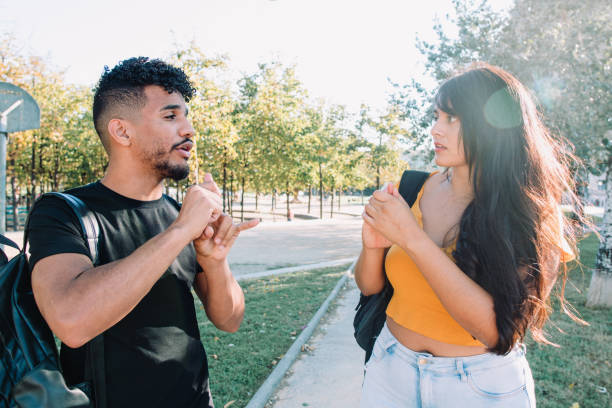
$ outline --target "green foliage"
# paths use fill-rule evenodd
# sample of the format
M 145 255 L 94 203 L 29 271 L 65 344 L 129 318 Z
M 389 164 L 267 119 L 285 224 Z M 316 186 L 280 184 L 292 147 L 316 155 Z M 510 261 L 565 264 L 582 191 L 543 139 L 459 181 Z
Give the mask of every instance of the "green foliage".
M 538 406 L 549 408 L 567 408 L 576 402 L 581 407 L 610 407 L 612 384 L 612 349 L 610 345 L 612 338 L 612 315 L 608 309 L 593 309 L 585 307 L 586 291 L 590 281 L 590 271 L 595 262 L 595 257 L 599 243 L 596 235 L 592 234 L 579 243 L 582 268 L 575 264 L 570 266 L 569 281 L 566 288 L 566 297 L 590 326 L 584 326 L 576 323 L 561 311 L 558 302 L 553 302 L 554 311 L 546 327 L 552 341 L 561 347 L 554 347 L 529 341 L 527 357 L 534 376 Z
M 295 74 L 295 69 L 276 63 L 260 64 L 256 73 L 246 75 L 238 81 L 238 93 L 233 92 L 230 85 L 220 80 L 228 67 L 224 57 L 210 58 L 195 43 L 184 47 L 177 47 L 167 60 L 185 71 L 198 91 L 189 104 L 190 117 L 195 130 L 195 148 L 190 163 L 191 171 L 188 178 L 176 184 L 178 200 L 181 191 L 189 184 L 202 180 L 205 172 L 211 172 L 224 191 L 228 191 L 230 180 L 237 181 L 238 188 L 258 192 L 292 192 L 295 196 L 298 191 L 322 185 L 322 190 L 332 192 L 351 187 L 362 189 L 377 183 L 382 174 L 387 179 L 396 179 L 405 167 L 399 159 L 397 141 L 406 137 L 406 131 L 398 125 L 401 121 L 396 111 L 368 121 L 368 125 L 382 138 L 375 143 L 369 140 L 343 106 L 330 106 L 310 100 L 306 90 Z M 24 56 L 11 36 L 0 37 L 0 80 L 13 83 L 24 88 L 38 101 L 42 113 L 40 129 L 11 135 L 8 151 L 8 175 L 15 186 L 15 196 L 28 196 L 28 206 L 38 194 L 51 190 L 59 190 L 91 182 L 102 177 L 107 161 L 107 157 L 93 127 L 91 116 L 92 89 L 67 84 L 62 72 L 50 66 L 41 58 Z
M 18 189 L 15 193 L 20 196 L 27 195 L 30 204 L 35 196 L 46 191 L 70 187 L 86 183 L 101 176 L 106 162 L 106 156 L 101 145 L 97 140 L 91 119 L 91 91 L 83 87 L 65 84 L 62 73 L 51 68 L 41 58 L 21 56 L 11 36 L 6 36 L 0 39 L 0 80 L 13 83 L 29 92 L 39 104 L 41 111 L 41 129 L 11 134 L 7 150 L 7 177 L 16 181 Z
M 446 18 L 457 27 L 457 36 L 451 36 L 440 22 L 433 26 L 438 40 L 432 42 L 418 41 L 418 48 L 426 58 L 426 71 L 440 83 L 476 61 L 484 61 L 508 70 L 532 90 L 539 101 L 547 125 L 555 132 L 566 138 L 575 146 L 577 154 L 595 174 L 607 167 L 610 153 L 603 147 L 603 140 L 610 129 L 610 112 L 612 89 L 612 26 L 608 23 L 612 17 L 612 4 L 604 0 L 579 1 L 553 0 L 517 0 L 514 6 L 507 14 L 493 11 L 486 0 L 453 0 L 454 16 Z M 424 100 L 431 101 L 431 91 L 414 82 L 405 86 L 396 85 L 397 92 L 393 100 L 408 115 L 426 120 L 414 119 L 415 129 L 422 131 L 429 125 Z

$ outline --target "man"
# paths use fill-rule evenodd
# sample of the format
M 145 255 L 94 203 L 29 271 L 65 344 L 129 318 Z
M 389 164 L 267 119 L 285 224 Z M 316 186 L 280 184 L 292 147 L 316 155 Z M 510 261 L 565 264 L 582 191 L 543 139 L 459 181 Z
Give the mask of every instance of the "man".
M 219 190 L 208 173 L 202 185 L 192 186 L 187 192 L 181 207 L 162 193 L 164 178 L 179 180 L 188 176 L 188 164 L 194 131 L 188 119 L 186 103 L 195 91 L 183 71 L 160 61 L 140 57 L 126 60 L 102 75 L 94 96 L 93 117 L 95 128 L 110 159 L 104 176 L 100 181 L 68 191 L 83 200 L 96 215 L 100 223 L 99 262 L 94 267 L 77 219 L 62 200 L 51 197 L 39 201 L 32 211 L 29 229 L 33 292 L 42 314 L 53 331 L 62 340 L 61 363 L 68 384 L 77 384 L 85 380 L 85 345 L 100 333 L 104 333 L 104 357 L 107 400 L 109 407 L 212 407 L 206 355 L 200 340 L 191 288 L 197 293 L 210 320 L 221 330 L 233 332 L 239 328 L 244 314 L 244 295 L 229 268 L 226 257 L 240 231 L 254 227 L 256 220 L 236 225 L 221 210 Z

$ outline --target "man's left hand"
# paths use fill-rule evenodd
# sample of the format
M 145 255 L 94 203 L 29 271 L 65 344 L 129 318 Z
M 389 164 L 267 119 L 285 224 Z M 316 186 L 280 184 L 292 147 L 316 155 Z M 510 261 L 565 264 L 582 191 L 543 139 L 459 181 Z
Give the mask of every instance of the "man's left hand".
M 209 259 L 208 260 L 220 262 L 225 260 L 236 239 L 242 231 L 250 229 L 258 225 L 259 220 L 255 219 L 240 223 L 235 224 L 230 216 L 226 214 L 222 214 L 215 222 L 207 226 L 203 234 L 197 239 L 193 241 L 197 256 Z

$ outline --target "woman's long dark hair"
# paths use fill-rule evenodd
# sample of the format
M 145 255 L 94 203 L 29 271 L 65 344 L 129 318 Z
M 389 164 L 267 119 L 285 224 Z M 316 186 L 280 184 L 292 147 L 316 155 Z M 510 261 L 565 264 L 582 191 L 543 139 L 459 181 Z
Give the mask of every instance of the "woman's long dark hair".
M 535 340 L 548 343 L 542 328 L 549 315 L 548 297 L 550 289 L 558 274 L 561 241 L 565 231 L 568 242 L 573 245 L 572 233 L 567 234 L 568 224 L 560 212 L 561 197 L 569 197 L 576 200 L 567 164 L 572 155 L 560 141 L 553 139 L 541 120 L 530 93 L 517 79 L 500 68 L 480 63 L 477 67 L 450 79 L 441 86 L 435 100 L 438 109 L 458 117 L 461 123 L 461 136 L 472 181 L 474 197 L 461 217 L 454 257 L 458 266 L 493 297 L 499 341 L 488 350 L 500 354 L 508 353 L 517 341 L 522 340 L 529 328 Z M 575 317 L 566 307 L 563 292 L 566 276 L 565 268 L 560 299 L 565 312 Z

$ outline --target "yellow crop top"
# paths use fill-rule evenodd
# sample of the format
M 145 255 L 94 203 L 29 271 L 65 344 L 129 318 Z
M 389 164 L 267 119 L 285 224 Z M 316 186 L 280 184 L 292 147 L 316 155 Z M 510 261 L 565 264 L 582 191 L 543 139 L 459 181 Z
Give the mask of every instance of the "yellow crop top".
M 385 261 L 385 267 L 388 278 L 394 289 L 394 293 L 387 307 L 386 314 L 401 326 L 435 340 L 456 345 L 485 347 L 482 343 L 474 338 L 450 316 L 409 255 L 398 246 L 393 245 L 388 252 Z M 419 205 L 423 190 L 421 189 L 413 206 L 412 211 L 419 225 L 423 227 L 422 216 Z M 563 254 L 562 261 L 566 262 L 574 258 L 563 238 L 560 248 Z M 449 246 L 442 249 L 445 254 L 454 261 L 452 254 L 456 245 L 455 241 Z

